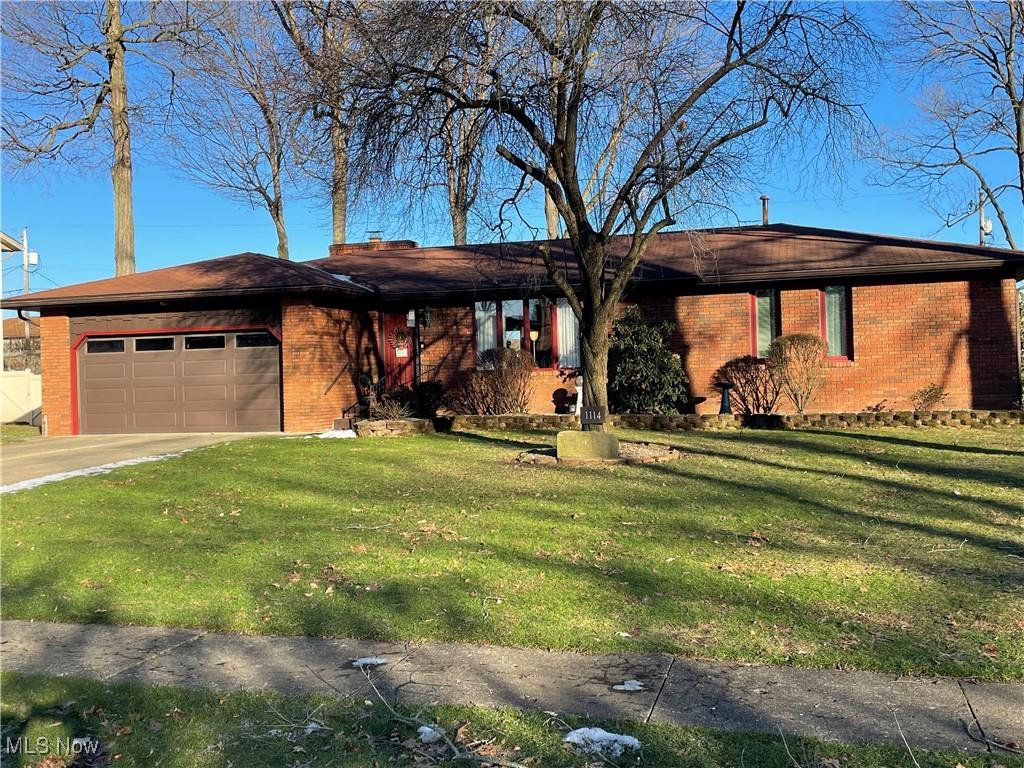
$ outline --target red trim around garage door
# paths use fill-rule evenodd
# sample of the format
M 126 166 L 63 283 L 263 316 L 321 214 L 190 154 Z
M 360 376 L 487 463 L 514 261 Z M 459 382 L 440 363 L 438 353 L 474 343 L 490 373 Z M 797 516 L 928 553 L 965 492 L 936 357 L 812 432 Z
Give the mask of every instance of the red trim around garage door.
M 190 327 L 172 327 L 94 331 L 90 331 L 79 334 L 72 343 L 70 350 L 70 400 L 72 435 L 78 435 L 80 431 L 79 419 L 77 351 L 88 338 L 101 336 L 130 337 L 148 335 L 183 334 L 219 332 L 233 332 L 251 330 L 265 330 L 281 341 L 281 330 L 265 324 L 250 324 L 248 325 L 237 325 Z

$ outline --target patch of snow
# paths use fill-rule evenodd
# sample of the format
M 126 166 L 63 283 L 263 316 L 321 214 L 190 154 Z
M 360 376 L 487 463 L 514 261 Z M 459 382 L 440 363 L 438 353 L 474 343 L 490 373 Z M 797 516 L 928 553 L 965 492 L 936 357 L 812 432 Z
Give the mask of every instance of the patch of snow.
M 302 728 L 303 735 L 308 736 L 316 734 L 326 734 L 332 731 L 321 722 L 315 719 L 311 719 L 306 722 Z
M 358 668 L 363 669 L 369 667 L 386 665 L 390 660 L 385 657 L 362 657 L 352 661 L 352 666 Z
M 612 733 L 596 727 L 587 727 L 572 730 L 563 738 L 564 742 L 575 746 L 586 754 L 601 755 L 612 758 L 620 758 L 626 750 L 639 750 L 641 746 L 639 740 L 631 736 Z
M 318 438 L 321 439 L 341 439 L 356 438 L 357 436 L 355 431 L 350 429 L 346 430 L 338 430 L 332 429 L 323 432 L 304 436 L 304 439 Z
M 109 473 L 116 469 L 156 461 L 178 457 L 195 449 L 186 449 L 177 452 L 132 458 L 87 468 L 51 474 L 14 483 L 0 487 L 0 494 L 12 493 L 27 490 L 51 483 L 78 477 L 85 477 Z
M 621 691 L 634 692 L 644 690 L 645 686 L 641 681 L 630 679 L 620 684 L 612 686 L 613 690 Z
M 444 730 L 437 726 L 431 726 L 426 725 L 418 727 L 417 731 L 420 741 L 425 744 L 432 744 L 441 741 L 445 736 Z
M 617 636 L 625 638 L 629 638 L 633 635 L 628 632 L 624 631 L 620 631 L 616 633 Z

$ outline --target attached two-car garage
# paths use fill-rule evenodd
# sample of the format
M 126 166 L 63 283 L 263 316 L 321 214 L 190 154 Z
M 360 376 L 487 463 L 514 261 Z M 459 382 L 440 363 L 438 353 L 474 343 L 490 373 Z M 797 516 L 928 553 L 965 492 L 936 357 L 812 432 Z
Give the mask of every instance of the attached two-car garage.
M 79 430 L 80 434 L 218 431 L 277 431 L 281 429 L 280 349 L 277 337 L 265 330 L 241 330 L 233 332 L 88 336 L 75 351 Z

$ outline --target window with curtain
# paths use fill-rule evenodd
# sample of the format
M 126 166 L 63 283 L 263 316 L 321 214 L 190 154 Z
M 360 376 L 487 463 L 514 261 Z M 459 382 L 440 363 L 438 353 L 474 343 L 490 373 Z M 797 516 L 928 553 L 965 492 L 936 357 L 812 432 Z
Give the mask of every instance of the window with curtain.
M 566 298 L 559 298 L 556 303 L 556 313 L 558 364 L 560 368 L 567 368 L 580 367 L 580 334 L 578 321 Z
M 530 299 L 528 303 L 529 313 L 529 328 L 530 346 L 532 350 L 535 363 L 538 367 L 549 368 L 552 364 L 553 351 L 552 344 L 551 305 L 548 300 Z
M 486 352 L 494 350 L 497 345 L 497 308 L 495 302 L 476 302 L 475 307 L 476 349 L 478 356 Z
M 757 357 L 765 357 L 772 342 L 779 334 L 779 303 L 777 290 L 772 289 L 768 290 L 759 290 L 754 293 L 754 313 L 755 337 L 753 346 Z
M 502 300 L 503 346 L 508 349 L 523 349 L 524 315 L 524 301 L 520 300 Z
M 828 286 L 823 291 L 823 297 L 824 319 L 823 323 L 825 340 L 829 356 L 840 357 L 850 357 L 850 311 L 849 292 L 845 286 Z

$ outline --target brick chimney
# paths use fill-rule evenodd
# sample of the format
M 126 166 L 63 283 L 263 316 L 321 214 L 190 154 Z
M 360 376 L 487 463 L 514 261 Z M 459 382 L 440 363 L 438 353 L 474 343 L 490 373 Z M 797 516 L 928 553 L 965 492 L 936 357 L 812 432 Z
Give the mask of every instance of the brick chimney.
M 366 242 L 356 243 L 332 244 L 329 248 L 329 254 L 331 258 L 360 253 L 375 251 L 389 251 L 415 249 L 419 247 L 417 241 L 407 240 L 384 240 L 377 236 L 371 236 Z

